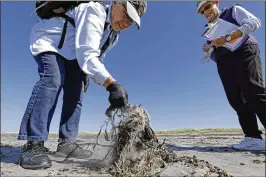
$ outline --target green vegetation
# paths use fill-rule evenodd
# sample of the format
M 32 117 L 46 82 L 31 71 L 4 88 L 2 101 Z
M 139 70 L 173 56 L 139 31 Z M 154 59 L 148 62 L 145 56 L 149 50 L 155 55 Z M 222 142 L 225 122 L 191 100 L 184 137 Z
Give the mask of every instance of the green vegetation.
M 242 133 L 242 130 L 238 128 L 207 128 L 205 129 L 185 129 L 167 130 L 155 130 L 155 133 L 159 135 L 170 134 L 184 134 L 201 133 L 235 133 Z M 99 133 L 97 132 L 80 132 L 79 135 L 96 135 Z M 3 132 L 0 134 L 17 134 L 16 132 L 8 133 L 10 132 L 5 133 Z M 50 135 L 56 135 L 59 133 L 51 132 Z M 263 130 L 262 128 L 261 130 L 265 132 L 264 128 Z M 103 131 L 102 133 L 104 133 Z
M 192 133 L 242 133 L 242 130 L 237 128 L 227 128 L 229 129 L 223 128 L 210 128 L 206 129 L 180 129 L 172 130 L 168 130 L 162 131 L 164 130 L 155 131 L 156 134 L 175 134 Z

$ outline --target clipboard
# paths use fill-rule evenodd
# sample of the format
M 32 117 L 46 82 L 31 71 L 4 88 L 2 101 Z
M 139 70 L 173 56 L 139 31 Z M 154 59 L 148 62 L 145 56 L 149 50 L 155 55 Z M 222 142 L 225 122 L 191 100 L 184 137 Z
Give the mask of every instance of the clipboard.
M 208 25 L 210 26 L 202 35 L 204 38 L 210 41 L 211 41 L 216 38 L 223 36 L 224 36 L 227 34 L 229 34 L 239 28 L 240 27 L 236 25 L 219 18 L 213 23 Z M 249 36 L 243 36 L 226 43 L 224 46 L 225 47 L 231 51 L 235 51 L 239 46 L 243 44 L 243 43 L 247 38 Z

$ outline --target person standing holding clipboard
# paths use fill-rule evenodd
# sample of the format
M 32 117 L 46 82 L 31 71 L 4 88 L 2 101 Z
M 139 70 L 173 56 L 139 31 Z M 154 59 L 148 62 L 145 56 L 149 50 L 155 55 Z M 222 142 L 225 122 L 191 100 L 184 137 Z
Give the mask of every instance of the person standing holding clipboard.
M 219 1 L 197 1 L 197 12 L 208 20 L 207 29 L 203 35 L 207 42 L 203 47 L 203 51 L 207 53 L 205 59 L 209 58 L 216 62 L 219 75 L 225 91 L 229 103 L 236 112 L 245 137 L 239 144 L 233 144 L 232 147 L 236 149 L 245 150 L 265 150 L 265 141 L 262 137 L 262 133 L 259 129 L 257 121 L 257 115 L 264 128 L 266 128 L 266 92 L 263 78 L 260 54 L 259 45 L 255 37 L 250 34 L 261 26 L 260 20 L 241 6 L 237 5 L 221 10 L 218 9 Z

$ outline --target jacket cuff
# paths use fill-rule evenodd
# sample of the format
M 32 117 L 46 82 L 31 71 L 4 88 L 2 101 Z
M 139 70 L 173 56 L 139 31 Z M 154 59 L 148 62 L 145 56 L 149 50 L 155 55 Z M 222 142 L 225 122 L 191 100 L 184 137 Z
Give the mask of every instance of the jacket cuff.
M 97 73 L 93 76 L 94 80 L 96 83 L 96 84 L 103 85 L 104 85 L 104 83 L 108 77 L 112 76 L 111 75 L 107 70 L 103 70 L 103 71 Z

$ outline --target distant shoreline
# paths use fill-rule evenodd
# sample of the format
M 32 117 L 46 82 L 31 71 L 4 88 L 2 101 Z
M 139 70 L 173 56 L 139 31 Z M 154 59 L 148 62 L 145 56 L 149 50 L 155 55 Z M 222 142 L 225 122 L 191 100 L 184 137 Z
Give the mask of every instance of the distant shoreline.
M 172 134 L 176 134 L 193 133 L 198 133 L 202 134 L 209 133 L 242 133 L 242 130 L 239 128 L 200 128 L 196 129 L 185 129 L 167 130 L 158 130 L 154 131 L 155 133 L 159 135 Z M 79 135 L 85 135 L 83 134 L 94 135 L 100 133 L 98 132 L 80 132 Z M 1 134 L 18 134 L 18 132 L 1 132 Z M 50 132 L 50 134 L 59 134 L 56 132 Z M 259 129 L 262 130 L 265 134 L 265 130 L 263 129 Z

